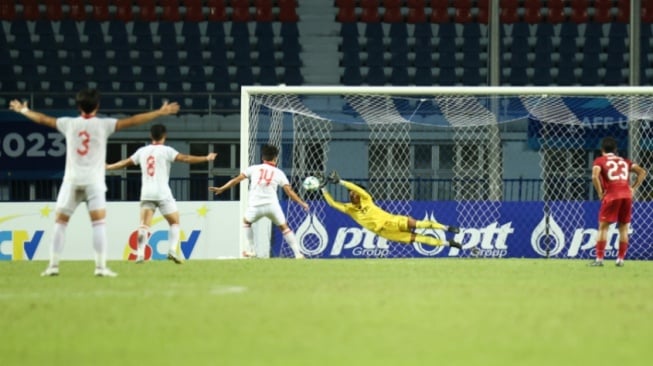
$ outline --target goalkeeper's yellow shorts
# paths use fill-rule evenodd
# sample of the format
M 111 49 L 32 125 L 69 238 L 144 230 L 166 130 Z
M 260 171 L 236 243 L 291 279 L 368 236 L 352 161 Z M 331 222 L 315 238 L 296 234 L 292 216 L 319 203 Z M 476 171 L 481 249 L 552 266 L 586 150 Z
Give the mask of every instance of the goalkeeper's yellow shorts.
M 411 242 L 412 231 L 408 228 L 408 216 L 396 215 L 385 221 L 381 229 L 376 234 L 389 240 L 398 242 L 407 243 Z

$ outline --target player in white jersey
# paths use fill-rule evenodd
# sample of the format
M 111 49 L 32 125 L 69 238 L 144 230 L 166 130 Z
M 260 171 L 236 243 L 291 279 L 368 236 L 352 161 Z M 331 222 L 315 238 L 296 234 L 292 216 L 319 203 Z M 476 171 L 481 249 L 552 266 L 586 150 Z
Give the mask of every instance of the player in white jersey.
M 178 264 L 183 263 L 183 257 L 179 252 L 178 246 L 180 230 L 179 224 L 180 220 L 176 202 L 169 185 L 170 171 L 171 162 L 183 162 L 191 164 L 213 161 L 216 157 L 217 153 L 210 153 L 204 156 L 181 154 L 175 149 L 164 144 L 167 136 L 165 125 L 155 124 L 150 129 L 151 144 L 141 147 L 130 157 L 106 166 L 106 170 L 114 170 L 136 165 L 140 165 L 142 180 L 140 202 L 140 222 L 138 230 L 137 258 L 135 263 L 143 263 L 145 254 L 145 248 L 153 215 L 157 207 L 170 226 L 168 240 L 170 244 L 167 258 Z
M 277 196 L 277 188 L 281 187 L 290 198 L 302 206 L 307 211 L 310 206 L 298 196 L 291 186 L 287 177 L 283 171 L 276 167 L 279 150 L 276 146 L 267 144 L 262 146 L 262 164 L 250 166 L 243 172 L 220 187 L 209 187 L 209 190 L 216 194 L 220 194 L 246 179 L 250 181 L 248 205 L 243 219 L 244 223 L 245 234 L 249 248 L 242 253 L 244 257 L 255 257 L 252 224 L 262 217 L 267 217 L 280 229 L 285 240 L 293 250 L 296 258 L 305 258 L 300 251 L 294 234 L 288 225 Z
M 106 262 L 107 241 L 106 232 L 106 199 L 105 166 L 107 140 L 111 134 L 118 130 L 144 124 L 158 117 L 177 113 L 180 106 L 176 103 L 164 103 L 160 109 L 121 119 L 97 117 L 100 96 L 97 90 L 85 89 L 76 94 L 76 103 L 81 115 L 77 117 L 69 117 L 55 118 L 29 109 L 27 103 L 16 100 L 10 101 L 10 109 L 22 114 L 33 122 L 53 128 L 64 134 L 66 142 L 66 160 L 64 178 L 57 197 L 55 222 L 49 264 L 41 276 L 55 276 L 59 274 L 59 264 L 64 246 L 65 231 L 70 218 L 81 201 L 86 203 L 93 229 L 92 241 L 95 252 L 95 276 L 114 277 L 118 275 L 108 268 Z

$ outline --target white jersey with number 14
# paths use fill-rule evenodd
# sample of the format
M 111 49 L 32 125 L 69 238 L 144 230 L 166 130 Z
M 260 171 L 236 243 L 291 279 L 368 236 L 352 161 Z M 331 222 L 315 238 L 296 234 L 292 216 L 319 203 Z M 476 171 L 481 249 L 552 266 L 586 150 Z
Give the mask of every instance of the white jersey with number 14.
M 289 184 L 289 180 L 283 171 L 271 164 L 262 163 L 264 164 L 253 165 L 247 168 L 244 173 L 250 182 L 249 191 L 249 206 L 258 206 L 278 202 L 277 188 Z

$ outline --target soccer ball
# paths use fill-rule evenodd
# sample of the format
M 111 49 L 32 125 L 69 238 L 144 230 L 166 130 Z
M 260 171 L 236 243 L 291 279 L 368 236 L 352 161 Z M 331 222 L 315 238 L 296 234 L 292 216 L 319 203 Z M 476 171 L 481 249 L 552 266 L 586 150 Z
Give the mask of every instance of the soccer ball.
M 320 188 L 320 182 L 318 178 L 314 176 L 309 176 L 304 179 L 304 180 L 302 184 L 303 188 L 307 191 L 314 191 Z

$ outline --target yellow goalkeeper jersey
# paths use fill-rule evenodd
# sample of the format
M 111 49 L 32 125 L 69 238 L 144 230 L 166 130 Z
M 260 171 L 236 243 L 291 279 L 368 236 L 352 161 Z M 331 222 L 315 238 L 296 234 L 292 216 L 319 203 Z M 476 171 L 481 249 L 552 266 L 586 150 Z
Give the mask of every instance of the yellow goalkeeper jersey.
M 383 228 L 386 222 L 395 218 L 395 215 L 391 214 L 377 206 L 368 192 L 353 183 L 341 179 L 340 182 L 345 188 L 356 193 L 360 196 L 360 207 L 350 203 L 344 203 L 335 201 L 328 191 L 323 190 L 324 198 L 329 205 L 339 211 L 348 215 L 361 226 L 375 233 L 379 233 Z

